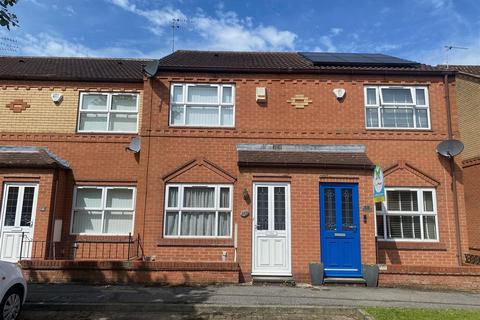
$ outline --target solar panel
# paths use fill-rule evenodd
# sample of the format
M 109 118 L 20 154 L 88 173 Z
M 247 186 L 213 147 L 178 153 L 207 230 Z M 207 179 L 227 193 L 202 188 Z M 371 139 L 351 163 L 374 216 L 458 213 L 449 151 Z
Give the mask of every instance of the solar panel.
M 342 66 L 380 66 L 413 67 L 418 66 L 419 63 L 412 61 L 399 58 L 392 56 L 381 54 L 357 53 L 341 53 L 319 52 L 299 52 L 299 54 L 312 62 L 315 66 L 335 66 L 333 65 Z

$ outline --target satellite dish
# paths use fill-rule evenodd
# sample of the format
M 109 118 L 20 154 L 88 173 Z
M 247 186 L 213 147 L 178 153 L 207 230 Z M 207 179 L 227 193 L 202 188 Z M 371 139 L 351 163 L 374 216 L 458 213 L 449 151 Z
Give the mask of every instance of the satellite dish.
M 136 137 L 132 139 L 129 145 L 126 149 L 129 151 L 136 153 L 139 153 L 141 149 L 140 138 L 138 137 Z
M 446 140 L 438 144 L 437 148 L 437 152 L 441 155 L 447 157 L 453 157 L 459 154 L 463 151 L 464 147 L 464 143 L 458 140 L 452 139 L 450 140 Z
M 151 78 L 155 76 L 157 72 L 159 64 L 159 60 L 153 60 L 149 62 L 148 62 L 143 69 L 143 70 L 148 78 Z

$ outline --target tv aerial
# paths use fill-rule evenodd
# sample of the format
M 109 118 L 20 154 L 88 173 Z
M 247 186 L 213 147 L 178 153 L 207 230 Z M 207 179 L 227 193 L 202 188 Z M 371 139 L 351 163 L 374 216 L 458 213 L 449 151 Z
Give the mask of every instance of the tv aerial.
M 181 24 L 186 23 L 189 21 L 186 19 L 174 18 L 171 20 L 172 36 L 172 52 L 176 51 L 175 50 L 175 33 L 176 29 L 180 29 Z
M 445 50 L 445 60 L 446 68 L 448 68 L 449 64 L 449 52 L 455 49 L 455 50 L 459 49 L 462 50 L 466 50 L 469 48 L 456 46 L 450 45 L 446 45 L 444 46 Z
M 452 139 L 448 140 L 445 140 L 438 144 L 437 148 L 437 152 L 441 155 L 448 158 L 452 158 L 462 152 L 464 148 L 464 143 L 459 140 Z

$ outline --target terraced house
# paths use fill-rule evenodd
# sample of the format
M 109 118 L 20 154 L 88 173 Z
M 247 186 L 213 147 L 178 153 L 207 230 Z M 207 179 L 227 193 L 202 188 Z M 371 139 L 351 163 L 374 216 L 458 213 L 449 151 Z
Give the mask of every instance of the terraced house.
M 32 280 L 146 281 L 176 283 L 247 282 L 253 279 L 310 282 L 309 263 L 322 263 L 325 279 L 361 280 L 368 265 L 381 265 L 380 284 L 423 284 L 447 286 L 478 286 L 477 268 L 464 266 L 464 255 L 469 249 L 460 160 L 442 157 L 435 151 L 439 142 L 459 137 L 454 72 L 384 55 L 357 54 L 225 52 L 178 51 L 159 60 L 145 61 L 110 59 L 34 58 L 1 58 L 2 82 L 0 127 L 2 144 L 0 155 L 3 184 L 1 257 L 21 261 Z M 374 203 L 372 178 L 375 164 L 383 168 L 386 198 L 383 203 Z
M 15 261 L 23 256 L 27 258 L 73 258 L 79 240 L 85 235 L 101 236 L 115 234 L 124 235 L 133 232 L 137 180 L 140 171 L 138 161 L 133 153 L 125 151 L 132 138 L 138 134 L 141 120 L 143 82 L 142 67 L 147 61 L 112 59 L 101 59 L 6 57 L 1 59 L 0 73 L 2 78 L 0 120 L 2 147 L 0 152 L 3 189 L 2 210 L 1 258 Z

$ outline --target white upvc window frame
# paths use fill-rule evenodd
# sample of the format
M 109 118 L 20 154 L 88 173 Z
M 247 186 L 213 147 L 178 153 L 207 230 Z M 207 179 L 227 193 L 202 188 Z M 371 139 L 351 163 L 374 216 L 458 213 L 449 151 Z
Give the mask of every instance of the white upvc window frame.
M 223 84 L 201 83 L 172 83 L 170 87 L 169 121 L 169 126 L 174 127 L 187 127 L 226 128 L 235 128 L 235 99 L 236 95 L 235 84 Z M 187 108 L 194 108 L 197 107 L 218 107 L 218 125 L 210 125 L 188 124 L 186 122 Z M 217 88 L 217 93 L 218 103 L 208 103 L 188 102 L 188 89 L 196 86 L 209 86 Z M 222 107 L 232 107 L 232 125 L 221 125 L 221 111 Z M 179 124 L 174 124 L 172 121 L 172 108 L 175 107 L 183 107 L 183 123 Z M 231 103 L 223 103 L 223 88 L 227 88 L 225 87 L 231 88 L 232 94 L 232 99 Z M 182 102 L 174 101 L 174 87 L 182 87 Z
M 70 235 L 102 236 L 128 236 L 129 234 L 133 234 L 135 219 L 136 197 L 136 187 L 126 186 L 103 186 L 83 185 L 79 185 L 74 188 L 72 207 L 70 223 Z M 93 233 L 88 232 L 76 233 L 73 231 L 74 223 L 74 217 L 75 211 L 101 211 L 102 221 L 102 232 L 100 233 L 97 232 Z M 132 219 L 132 227 L 130 231 L 126 233 L 107 233 L 103 232 L 105 220 L 105 211 L 131 211 Z M 132 208 L 115 208 L 107 207 L 107 191 L 112 189 L 127 189 L 132 190 Z M 101 207 L 97 208 L 89 207 L 76 207 L 77 195 L 77 191 L 80 189 L 102 189 Z
M 77 132 L 82 133 L 97 133 L 120 134 L 133 134 L 138 133 L 139 129 L 139 123 L 140 113 L 139 115 L 140 94 L 135 92 L 104 92 L 86 91 L 80 93 L 78 112 L 77 127 Z M 136 129 L 131 131 L 113 131 L 108 129 L 110 124 L 110 114 L 137 114 Z M 107 130 L 80 130 L 80 125 L 81 113 L 90 113 L 107 114 Z M 121 95 L 136 96 L 136 111 L 120 110 L 112 110 L 112 100 L 113 96 L 117 96 Z M 83 98 L 88 95 L 103 95 L 107 96 L 107 104 L 105 110 L 93 110 L 83 109 Z
M 233 184 L 181 184 L 175 183 L 173 184 L 167 184 L 165 190 L 164 202 L 163 237 L 166 238 L 183 238 L 192 239 L 196 238 L 207 239 L 231 239 L 233 235 Z M 182 211 L 193 212 L 215 212 L 215 230 L 213 236 L 185 235 L 181 235 Z M 215 188 L 214 199 L 214 208 L 196 208 L 184 207 L 183 204 L 184 189 L 189 187 L 198 187 Z M 229 228 L 230 234 L 226 236 L 218 236 L 218 218 L 219 212 L 230 212 L 230 224 Z M 176 210 L 178 213 L 178 220 L 177 235 L 166 235 L 167 225 L 167 212 L 171 212 Z M 220 208 L 220 188 L 229 188 L 229 208 Z M 168 207 L 169 199 L 169 189 L 173 187 L 178 187 L 177 203 L 176 207 Z
M 379 211 L 375 205 L 375 234 L 377 237 L 378 241 L 393 242 L 425 242 L 438 243 L 440 240 L 440 236 L 438 224 L 438 216 L 437 205 L 436 188 L 426 188 L 394 187 L 385 187 L 385 192 L 386 196 L 385 200 L 382 204 L 382 210 Z M 387 225 L 387 216 L 420 216 L 420 229 L 421 239 L 412 238 L 414 239 L 394 238 L 388 238 L 389 231 Z M 387 210 L 388 198 L 388 191 L 417 191 L 417 201 L 418 211 L 397 211 Z M 436 239 L 425 239 L 424 232 L 425 234 L 423 219 L 427 216 L 435 216 Z M 423 207 L 424 203 L 423 197 L 425 191 L 432 192 L 432 203 L 433 211 L 425 211 Z M 383 238 L 379 237 L 377 231 L 378 221 L 377 216 L 383 216 Z
M 431 130 L 431 122 L 429 98 L 429 91 L 427 86 L 384 86 L 366 85 L 364 88 L 364 112 L 366 129 L 383 130 Z M 413 127 L 384 127 L 383 122 L 382 111 L 386 109 L 411 109 L 413 112 Z M 402 103 L 401 105 L 394 103 L 387 103 L 383 102 L 383 95 L 381 91 L 385 89 L 409 89 L 412 97 L 412 103 Z M 417 127 L 417 117 L 416 110 L 427 110 L 427 117 L 428 127 Z M 369 126 L 368 124 L 367 109 L 371 109 L 376 107 L 377 111 L 377 118 L 378 126 Z M 425 105 L 417 105 L 416 90 L 418 89 L 424 90 L 425 101 Z M 368 102 L 367 89 L 375 89 L 376 104 L 369 104 Z

